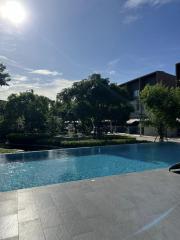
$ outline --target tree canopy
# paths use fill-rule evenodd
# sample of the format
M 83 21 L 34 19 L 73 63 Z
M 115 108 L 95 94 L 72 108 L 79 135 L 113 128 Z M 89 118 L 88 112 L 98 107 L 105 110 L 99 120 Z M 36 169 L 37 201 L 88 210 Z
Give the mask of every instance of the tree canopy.
M 160 85 L 162 84 L 156 84 L 158 85 L 151 86 L 147 85 L 141 93 L 141 100 L 145 107 L 146 113 L 149 120 L 149 123 L 156 128 L 161 141 L 163 141 L 165 134 L 167 128 L 171 128 L 176 127 L 177 123 L 177 120 L 180 116 L 180 88 L 170 88 Z
M 9 73 L 6 71 L 6 66 L 1 63 L 0 64 L 0 86 L 8 86 L 8 82 L 11 80 L 10 77 Z
M 123 126 L 129 117 L 130 114 L 133 109 L 129 102 L 129 96 L 127 91 L 115 84 L 110 82 L 108 78 L 102 78 L 100 74 L 92 74 L 87 79 L 74 83 L 72 87 L 64 89 L 59 94 L 58 92 L 56 101 L 53 101 L 44 96 L 40 96 L 31 91 L 22 92 L 18 94 L 11 94 L 6 101 L 0 104 L 0 123 L 1 135 L 4 130 L 6 136 L 9 133 L 49 133 L 56 134 L 60 132 L 66 131 L 65 127 L 70 123 L 74 124 L 75 131 L 79 130 L 85 133 L 89 133 L 93 131 L 96 135 L 101 135 L 106 121 L 110 126 L 117 125 Z M 4 75 L 6 78 L 6 83 L 8 80 L 8 75 Z M 2 67 L 3 71 L 5 71 L 5 67 Z
M 13 131 L 14 132 L 18 131 L 25 132 L 40 132 L 45 130 L 47 125 L 47 120 L 49 115 L 50 109 L 51 100 L 46 97 L 37 95 L 32 91 L 27 91 L 29 92 L 25 92 L 18 94 L 13 94 L 9 96 L 5 108 L 4 118 L 5 124 L 9 130 Z
M 128 101 L 128 94 L 125 89 L 121 88 L 115 84 L 109 82 L 109 79 L 105 78 L 102 78 L 100 74 L 91 74 L 88 78 L 83 80 L 79 82 L 74 83 L 72 87 L 64 90 L 57 95 L 57 101 L 61 107 L 61 111 L 62 117 L 67 120 L 75 122 L 79 120 L 87 126 L 91 123 L 91 125 L 99 131 L 102 121 L 109 120 L 116 123 L 123 124 L 128 118 L 132 108 Z

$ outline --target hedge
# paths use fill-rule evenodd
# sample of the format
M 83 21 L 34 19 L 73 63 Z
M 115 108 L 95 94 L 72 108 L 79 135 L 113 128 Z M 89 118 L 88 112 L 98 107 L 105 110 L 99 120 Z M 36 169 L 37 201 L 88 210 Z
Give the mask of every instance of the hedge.
M 102 134 L 101 139 L 108 140 L 123 139 L 136 139 L 130 136 L 126 136 L 118 135 L 109 134 L 107 135 L 103 135 Z
M 47 139 L 51 137 L 49 134 L 35 133 L 10 133 L 12 134 L 8 134 L 6 137 L 9 143 L 16 144 L 34 144 L 38 142 L 38 141 L 43 139 Z
M 70 137 L 68 136 L 59 136 L 52 138 L 56 140 L 54 141 L 67 141 L 65 140 L 69 141 L 84 140 L 94 139 L 93 138 L 92 136 L 83 136 L 79 137 L 78 135 L 75 135 Z
M 98 146 L 109 145 L 117 145 L 122 144 L 135 143 L 137 142 L 135 138 L 117 135 L 107 135 L 100 139 L 85 138 L 81 138 L 73 140 L 68 138 L 59 138 L 53 137 L 47 134 L 34 134 L 30 133 L 28 134 L 12 133 L 7 136 L 7 137 L 9 144 L 15 145 L 19 145 L 23 149 L 27 148 L 28 144 L 31 147 L 35 146 L 41 148 L 39 149 L 43 148 L 43 146 L 50 149 L 55 148 L 59 148 L 59 147 L 63 148 L 84 147 Z
M 70 147 L 87 147 L 96 146 L 113 145 L 125 144 L 132 143 L 137 143 L 136 139 L 130 138 L 132 139 L 128 138 L 130 139 L 120 139 L 104 140 L 100 140 L 96 139 L 88 140 L 70 141 L 62 141 L 60 145 L 61 145 L 61 147 L 69 148 Z

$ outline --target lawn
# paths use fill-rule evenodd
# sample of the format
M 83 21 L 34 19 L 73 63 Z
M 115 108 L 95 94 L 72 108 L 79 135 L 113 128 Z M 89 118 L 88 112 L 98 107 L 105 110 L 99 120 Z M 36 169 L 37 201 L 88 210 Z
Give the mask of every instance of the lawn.
M 0 154 L 11 153 L 16 153 L 18 151 L 15 149 L 10 149 L 0 148 Z

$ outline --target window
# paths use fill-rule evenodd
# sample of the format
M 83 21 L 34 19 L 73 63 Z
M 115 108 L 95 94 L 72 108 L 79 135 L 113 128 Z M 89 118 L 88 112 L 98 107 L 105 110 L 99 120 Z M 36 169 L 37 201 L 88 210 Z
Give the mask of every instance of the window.
M 139 90 L 134 90 L 133 95 L 134 97 L 138 97 L 139 95 Z

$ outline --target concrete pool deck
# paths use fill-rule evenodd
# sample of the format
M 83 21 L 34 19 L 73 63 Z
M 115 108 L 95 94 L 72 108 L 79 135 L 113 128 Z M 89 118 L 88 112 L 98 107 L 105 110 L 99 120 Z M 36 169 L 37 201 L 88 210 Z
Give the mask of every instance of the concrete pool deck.
M 123 175 L 98 178 L 91 180 L 86 180 L 26 189 L 9 192 L 0 193 L 0 239 L 13 240 L 111 240 L 129 240 L 133 239 L 138 240 L 180 240 L 180 175 L 169 173 L 167 169 L 161 170 L 147 171 L 140 173 L 134 173 Z

